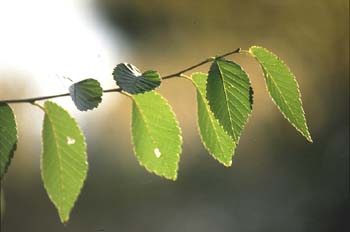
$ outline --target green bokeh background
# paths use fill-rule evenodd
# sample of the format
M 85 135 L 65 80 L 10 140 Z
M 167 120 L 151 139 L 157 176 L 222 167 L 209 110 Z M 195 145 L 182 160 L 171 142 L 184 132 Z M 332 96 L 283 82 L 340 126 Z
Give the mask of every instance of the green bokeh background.
M 99 0 L 94 3 L 112 29 L 120 30 L 129 43 L 130 49 L 127 62 L 133 63 L 142 70 L 154 69 L 165 75 L 176 71 L 209 57 L 240 47 L 246 49 L 253 45 L 261 45 L 273 51 L 287 62 L 297 77 L 303 97 L 304 107 L 314 142 L 310 144 L 289 125 L 269 99 L 259 67 L 251 57 L 235 54 L 231 58 L 240 63 L 250 75 L 255 92 L 254 110 L 234 156 L 231 168 L 226 168 L 211 158 L 200 143 L 196 127 L 195 89 L 187 80 L 175 79 L 164 82 L 159 90 L 169 101 L 177 115 L 183 130 L 184 142 L 177 182 L 168 181 L 146 172 L 138 163 L 133 153 L 130 138 L 130 100 L 117 95 L 121 102 L 118 107 L 90 112 L 83 127 L 87 138 L 90 168 L 85 186 L 66 226 L 61 225 L 56 211 L 45 193 L 40 177 L 38 156 L 32 154 L 40 152 L 40 138 L 18 150 L 2 186 L 6 202 L 6 209 L 1 225 L 1 232 L 24 231 L 70 231 L 74 232 L 103 231 L 192 231 L 208 232 L 215 231 L 265 231 L 304 232 L 349 231 L 349 2 L 345 0 L 321 0 L 317 1 L 295 0 L 249 0 L 183 1 L 177 0 L 161 1 Z M 30 106 L 15 106 L 18 111 L 25 112 Z M 28 138 L 28 132 L 21 130 L 20 139 Z M 207 72 L 208 65 L 197 70 Z M 6 98 L 5 93 L 0 93 L 1 98 Z

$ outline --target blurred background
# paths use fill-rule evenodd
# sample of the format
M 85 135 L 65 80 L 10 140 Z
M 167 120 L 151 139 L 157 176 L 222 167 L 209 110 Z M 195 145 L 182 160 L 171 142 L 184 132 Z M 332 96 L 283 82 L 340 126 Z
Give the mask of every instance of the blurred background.
M 261 45 L 271 50 L 285 60 L 297 77 L 303 97 L 303 103 L 314 143 L 310 144 L 283 118 L 269 98 L 259 66 L 251 57 L 233 54 L 230 58 L 240 63 L 250 75 L 255 93 L 254 109 L 234 156 L 232 167 L 226 168 L 214 160 L 201 145 L 196 126 L 196 112 L 195 91 L 191 83 L 183 79 L 172 79 L 164 82 L 159 90 L 169 101 L 176 113 L 183 131 L 184 142 L 177 182 L 168 181 L 149 173 L 139 165 L 133 153 L 130 138 L 130 100 L 119 94 L 106 94 L 99 108 L 88 113 L 78 112 L 69 98 L 55 100 L 77 118 L 87 138 L 89 163 L 88 178 L 66 226 L 61 225 L 56 210 L 45 193 L 40 175 L 41 132 L 42 112 L 29 104 L 13 105 L 17 116 L 19 135 L 18 149 L 7 174 L 2 182 L 3 212 L 1 222 L 1 232 L 42 231 L 59 232 L 129 231 L 166 232 L 185 231 L 218 232 L 235 231 L 293 231 L 304 232 L 349 231 L 349 0 L 322 0 L 316 1 L 294 0 L 204 0 L 200 1 L 162 0 L 137 1 L 127 0 L 50 0 L 0 0 L 0 99 L 21 98 L 66 92 L 71 83 L 67 77 L 75 81 L 87 78 L 97 78 L 107 89 L 115 86 L 111 73 L 115 65 L 121 62 L 130 62 L 142 70 L 155 69 L 163 75 L 170 74 L 209 57 L 240 47 L 247 50 L 251 45 Z M 208 66 L 203 66 L 196 71 L 208 72 Z

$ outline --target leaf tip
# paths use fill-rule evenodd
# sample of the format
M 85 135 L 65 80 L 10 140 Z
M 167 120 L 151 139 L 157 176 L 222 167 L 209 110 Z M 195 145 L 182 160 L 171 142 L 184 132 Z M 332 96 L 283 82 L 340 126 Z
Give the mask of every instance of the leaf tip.
M 176 181 L 178 176 L 177 170 L 178 172 L 178 165 L 175 171 L 171 172 L 164 173 L 157 171 L 159 170 L 152 170 L 146 167 L 147 170 L 151 173 L 157 174 L 156 175 L 171 181 Z
M 175 175 L 169 178 L 169 180 L 176 181 L 177 179 L 177 174 L 175 174 Z
M 310 133 L 308 132 L 305 136 L 308 142 L 313 143 L 313 140 Z
M 61 223 L 65 226 L 69 225 L 68 224 L 69 219 L 65 219 L 67 220 L 61 220 Z
M 227 168 L 230 168 L 232 165 L 232 160 L 229 161 L 225 163 L 222 164 Z
M 67 225 L 69 221 L 69 212 L 68 214 L 64 214 L 66 213 L 59 211 L 61 210 L 58 210 L 59 218 L 60 218 L 60 222 L 65 226 L 67 226 Z

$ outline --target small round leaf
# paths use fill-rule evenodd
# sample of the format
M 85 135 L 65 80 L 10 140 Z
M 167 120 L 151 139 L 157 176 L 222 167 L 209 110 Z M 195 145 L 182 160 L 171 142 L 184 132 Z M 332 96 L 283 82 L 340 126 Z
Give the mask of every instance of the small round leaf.
M 103 89 L 101 88 L 100 84 L 97 80 L 93 79 L 85 79 L 70 86 L 69 89 L 70 95 L 77 108 L 82 111 L 92 110 L 92 109 L 97 107 L 102 100 Z

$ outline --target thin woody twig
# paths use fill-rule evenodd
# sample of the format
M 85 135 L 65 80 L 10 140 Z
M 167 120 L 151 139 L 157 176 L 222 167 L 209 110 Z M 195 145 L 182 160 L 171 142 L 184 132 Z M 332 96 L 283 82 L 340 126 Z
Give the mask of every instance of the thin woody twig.
M 230 55 L 240 52 L 240 48 L 237 48 L 237 49 L 215 57 L 207 58 L 207 59 L 189 67 L 175 73 L 167 75 L 162 77 L 163 80 L 170 79 L 175 77 L 179 77 L 186 72 L 208 63 L 214 60 L 215 59 L 223 58 Z M 55 98 L 70 96 L 70 93 L 64 93 L 62 94 L 52 95 L 46 96 L 34 97 L 28 98 L 18 99 L 0 100 L 0 104 L 9 103 L 28 103 L 32 104 L 36 102 L 37 101 L 45 100 Z M 118 92 L 122 92 L 122 88 L 115 88 L 113 89 L 106 89 L 102 91 L 105 93 Z

